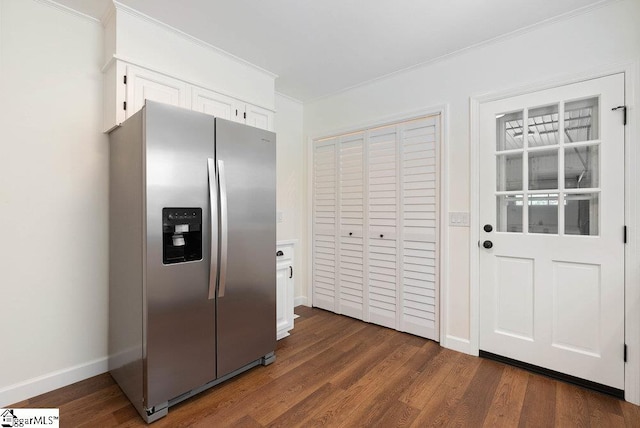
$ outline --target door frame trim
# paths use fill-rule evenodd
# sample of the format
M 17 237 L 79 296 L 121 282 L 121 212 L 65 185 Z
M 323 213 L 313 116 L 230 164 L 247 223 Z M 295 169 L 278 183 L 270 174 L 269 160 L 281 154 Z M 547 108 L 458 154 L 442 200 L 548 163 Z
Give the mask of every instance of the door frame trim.
M 640 60 L 632 62 L 622 62 L 584 73 L 560 76 L 555 78 L 501 91 L 478 95 L 470 97 L 470 253 L 470 281 L 469 285 L 470 311 L 470 332 L 468 354 L 479 355 L 479 317 L 480 313 L 479 286 L 480 251 L 478 244 L 480 237 L 479 214 L 479 187 L 480 169 L 479 156 L 480 130 L 479 116 L 481 104 L 525 94 L 616 74 L 624 73 L 625 91 L 625 102 L 628 108 L 628 122 L 624 129 L 625 147 L 625 189 L 624 193 L 625 215 L 625 223 L 629 229 L 628 242 L 625 246 L 625 342 L 628 347 L 628 357 L 625 366 L 625 400 L 640 406 L 640 304 L 640 267 L 637 262 L 640 258 L 640 186 L 631 186 L 640 181 L 640 150 L 638 146 L 638 99 L 640 94 L 635 93 L 640 86 L 639 78 Z
M 439 288 L 438 295 L 439 327 L 440 345 L 449 348 L 447 341 L 448 335 L 447 316 L 449 281 L 448 277 L 449 261 L 449 233 L 448 228 L 449 178 L 449 103 L 430 106 L 421 109 L 408 111 L 397 114 L 371 118 L 361 122 L 343 127 L 317 132 L 307 137 L 306 152 L 307 173 L 306 180 L 307 199 L 305 218 L 307 223 L 306 232 L 307 243 L 302 247 L 306 253 L 302 256 L 306 263 L 306 287 L 301 287 L 307 294 L 303 304 L 309 307 L 313 306 L 313 191 L 313 144 L 314 140 L 320 139 L 382 126 L 430 115 L 440 115 L 439 170 L 439 209 L 440 223 L 438 229 L 438 246 L 439 256 L 438 265 Z

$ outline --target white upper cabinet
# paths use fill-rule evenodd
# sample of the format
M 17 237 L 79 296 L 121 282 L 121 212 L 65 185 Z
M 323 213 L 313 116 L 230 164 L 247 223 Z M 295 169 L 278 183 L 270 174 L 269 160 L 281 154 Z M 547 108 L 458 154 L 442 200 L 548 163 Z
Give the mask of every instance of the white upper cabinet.
M 194 86 L 192 90 L 191 106 L 192 110 L 198 111 L 218 117 L 255 127 L 271 131 L 274 130 L 274 112 L 254 105 L 245 103 L 237 99 L 223 95 L 213 91 Z
M 145 69 L 137 67 L 131 65 L 127 65 L 126 84 L 126 118 L 130 117 L 144 106 L 146 100 L 150 100 L 181 107 L 187 107 L 186 99 L 187 95 L 187 84 L 179 80 Z
M 216 117 L 239 122 L 244 123 L 243 112 L 244 114 L 245 105 L 236 99 L 209 90 L 193 86 L 192 90 L 191 109 L 197 111 L 202 112 Z
M 103 48 L 104 106 L 104 130 L 108 132 L 141 108 L 146 99 L 175 105 L 272 131 L 274 130 L 275 83 L 276 75 L 257 66 L 183 33 L 158 21 L 149 20 L 147 16 L 118 2 L 109 2 L 110 6 L 101 19 L 104 30 Z
M 249 104 L 246 104 L 245 111 L 246 112 L 245 116 L 247 125 L 271 131 L 274 131 L 274 112 L 260 107 Z
M 115 60 L 105 71 L 104 90 L 104 127 L 105 131 L 109 131 L 141 109 L 146 100 L 150 100 L 181 107 L 205 113 L 213 116 L 267 130 L 274 131 L 274 112 L 270 110 L 243 101 L 199 86 L 193 85 L 173 77 L 119 60 Z

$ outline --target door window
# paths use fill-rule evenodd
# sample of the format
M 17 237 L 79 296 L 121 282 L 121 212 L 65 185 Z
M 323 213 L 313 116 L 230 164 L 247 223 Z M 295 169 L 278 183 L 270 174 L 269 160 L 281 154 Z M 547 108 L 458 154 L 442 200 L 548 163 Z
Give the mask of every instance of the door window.
M 496 223 L 498 232 L 571 235 L 599 235 L 600 166 L 600 149 L 598 116 L 599 102 L 598 96 L 586 99 L 567 101 L 555 104 L 527 108 L 521 111 L 496 114 Z

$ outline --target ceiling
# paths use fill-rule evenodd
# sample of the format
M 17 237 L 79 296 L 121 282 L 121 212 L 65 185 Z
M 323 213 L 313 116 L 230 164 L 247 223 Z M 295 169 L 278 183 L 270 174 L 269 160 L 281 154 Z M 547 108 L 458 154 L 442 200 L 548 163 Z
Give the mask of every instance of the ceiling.
M 276 91 L 302 101 L 309 101 L 443 56 L 550 19 L 612 0 L 355 0 L 124 0 L 119 2 L 272 72 L 280 76 L 276 81 Z M 54 0 L 58 3 L 99 19 L 107 9 L 110 0 Z

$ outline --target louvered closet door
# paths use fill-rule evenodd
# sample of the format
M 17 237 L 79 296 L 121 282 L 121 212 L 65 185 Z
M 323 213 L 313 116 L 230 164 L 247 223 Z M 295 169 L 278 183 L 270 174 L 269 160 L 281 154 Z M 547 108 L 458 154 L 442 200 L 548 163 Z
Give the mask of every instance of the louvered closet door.
M 337 195 L 337 138 L 320 142 L 314 144 L 314 159 L 313 182 L 314 189 L 313 218 L 313 306 L 332 311 L 336 311 L 337 307 L 336 303 L 337 259 L 336 237 L 338 230 L 337 210 L 338 206 Z
M 339 307 L 337 312 L 346 315 L 360 319 L 363 318 L 364 297 L 363 288 L 363 209 L 363 172 L 364 133 L 357 133 L 341 137 L 338 149 L 339 163 L 339 257 L 339 264 L 338 301 Z
M 400 330 L 439 341 L 438 278 L 438 253 L 437 249 L 438 235 L 438 162 L 439 132 L 439 116 L 403 123 L 400 127 L 400 148 L 401 202 L 400 206 L 401 236 L 401 250 L 399 254 L 401 261 L 401 269 L 399 286 Z
M 398 255 L 397 234 L 399 185 L 397 175 L 397 137 L 396 126 L 390 126 L 370 131 L 368 138 L 368 248 L 368 321 L 391 328 L 397 328 L 397 311 Z
M 438 279 L 438 184 L 439 116 L 432 116 L 314 142 L 313 297 L 312 305 L 381 325 L 435 340 L 439 340 Z

